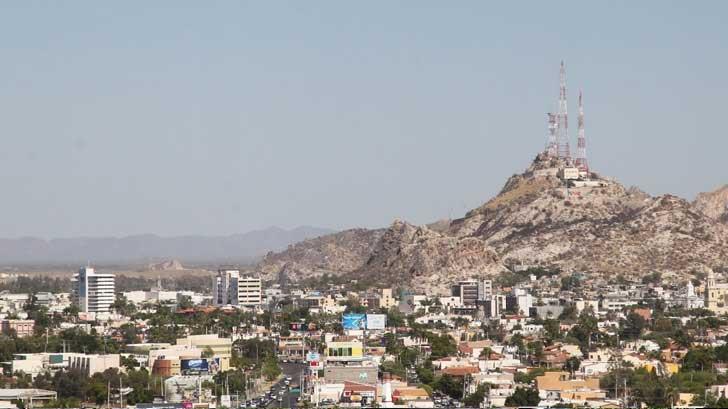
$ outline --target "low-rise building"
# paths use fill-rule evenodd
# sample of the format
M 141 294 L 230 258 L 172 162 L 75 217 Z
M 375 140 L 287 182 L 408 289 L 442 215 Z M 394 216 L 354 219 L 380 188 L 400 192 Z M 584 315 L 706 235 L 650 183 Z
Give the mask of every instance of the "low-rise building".
M 340 337 L 326 343 L 325 360 L 328 362 L 339 362 L 362 361 L 364 357 L 363 352 L 363 343 L 357 339 L 350 339 L 347 337 Z
M 34 335 L 35 321 L 33 320 L 25 320 L 9 319 L 5 319 L 0 323 L 2 334 L 7 335 L 15 334 L 15 335 L 20 338 Z
M 598 377 L 590 377 L 578 379 L 571 379 L 569 372 L 547 372 L 543 375 L 536 377 L 536 386 L 539 391 L 539 396 L 543 399 L 559 399 L 567 401 L 584 401 L 598 399 L 604 399 L 606 396 L 606 392 L 600 389 Z
M 324 379 L 326 383 L 333 383 L 356 382 L 371 385 L 376 384 L 378 379 L 378 366 L 372 366 L 356 365 L 338 366 L 329 365 L 324 368 Z
M 232 356 L 232 340 L 229 338 L 224 338 L 220 337 L 216 334 L 207 334 L 203 335 L 190 335 L 184 338 L 179 338 L 175 341 L 177 345 L 184 345 L 197 348 L 202 350 L 203 354 L 223 358 L 229 360 Z
M 99 354 L 95 355 L 81 354 L 68 354 L 68 368 L 80 370 L 86 374 L 86 376 L 91 376 L 97 373 L 101 373 L 109 369 L 118 369 L 120 366 L 120 354 Z
M 307 350 L 303 336 L 298 334 L 295 334 L 287 337 L 280 337 L 278 345 L 278 354 L 279 358 L 285 361 L 303 362 L 306 356 Z

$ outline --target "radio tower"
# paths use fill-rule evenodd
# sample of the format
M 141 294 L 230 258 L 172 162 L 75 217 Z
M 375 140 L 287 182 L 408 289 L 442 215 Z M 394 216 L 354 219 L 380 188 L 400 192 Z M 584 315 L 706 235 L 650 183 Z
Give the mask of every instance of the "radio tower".
M 566 77 L 564 61 L 562 59 L 560 69 L 560 86 L 559 107 L 559 111 L 557 115 L 558 131 L 557 137 L 558 151 L 558 156 L 569 161 L 570 159 L 570 151 L 568 131 L 568 117 L 567 100 Z
M 558 130 L 557 115 L 553 113 L 547 113 L 548 121 L 548 141 L 546 149 L 546 152 L 549 157 L 558 157 L 558 147 L 557 134 Z
M 587 172 L 588 175 L 589 169 L 586 154 L 586 142 L 584 128 L 584 115 L 583 104 L 582 89 L 579 90 L 578 105 L 578 126 L 577 149 L 577 156 L 575 161 L 575 165 L 580 171 Z

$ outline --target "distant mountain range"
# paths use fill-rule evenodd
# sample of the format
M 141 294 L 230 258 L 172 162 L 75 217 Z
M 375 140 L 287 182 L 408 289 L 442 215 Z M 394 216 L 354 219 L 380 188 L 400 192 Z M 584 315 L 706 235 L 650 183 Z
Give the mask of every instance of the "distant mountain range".
M 48 240 L 37 238 L 0 239 L 0 264 L 83 264 L 87 262 L 96 263 L 145 263 L 162 260 L 175 259 L 185 263 L 236 263 L 253 261 L 271 251 L 279 251 L 294 243 L 334 232 L 334 230 L 304 226 L 288 230 L 275 227 L 227 236 L 202 236 L 196 235 L 172 237 L 162 237 L 150 234 L 115 238 L 92 237 L 64 238 Z

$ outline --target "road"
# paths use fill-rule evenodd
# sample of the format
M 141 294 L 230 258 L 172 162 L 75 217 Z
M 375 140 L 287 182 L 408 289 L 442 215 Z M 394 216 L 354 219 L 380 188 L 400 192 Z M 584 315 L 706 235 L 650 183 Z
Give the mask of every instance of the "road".
M 276 389 L 285 391 L 281 402 L 274 400 L 267 405 L 268 408 L 297 408 L 297 399 L 300 393 L 291 393 L 289 389 L 285 387 L 284 381 L 282 381 L 275 385 Z M 281 367 L 284 376 L 290 376 L 292 379 L 290 384 L 300 387 L 301 383 L 301 372 L 304 366 L 302 364 L 290 363 L 282 363 Z

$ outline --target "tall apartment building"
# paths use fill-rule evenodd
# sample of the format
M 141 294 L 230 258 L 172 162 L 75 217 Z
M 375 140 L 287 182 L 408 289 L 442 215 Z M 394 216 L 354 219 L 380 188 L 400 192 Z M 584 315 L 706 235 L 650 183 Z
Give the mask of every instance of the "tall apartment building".
M 478 298 L 478 282 L 474 280 L 470 280 L 466 281 L 460 281 L 453 287 L 452 291 L 452 295 L 460 298 L 462 306 L 468 306 L 475 305 Z
M 452 287 L 452 296 L 459 297 L 462 306 L 475 306 L 479 300 L 480 301 L 488 299 L 493 295 L 492 286 L 492 280 L 464 280 L 466 281 L 461 281 Z
M 507 307 L 506 295 L 493 295 L 485 300 L 479 302 L 482 307 L 483 316 L 487 318 L 499 318 L 506 311 Z
M 81 312 L 96 313 L 109 312 L 112 304 L 115 300 L 115 275 L 108 273 L 96 273 L 93 268 L 83 266 L 73 278 L 73 300 Z
M 533 304 L 533 297 L 525 289 L 519 288 L 514 288 L 511 294 L 509 294 L 506 298 L 507 309 L 517 314 L 521 314 L 525 316 L 530 316 L 530 311 Z
M 213 279 L 213 303 L 217 306 L 224 306 L 228 305 L 233 306 L 252 307 L 257 306 L 262 304 L 262 281 L 259 277 L 255 277 L 247 275 L 241 275 L 240 270 L 221 269 Z
M 493 295 L 493 288 L 491 280 L 483 280 L 478 282 L 478 300 L 485 300 L 491 298 Z

